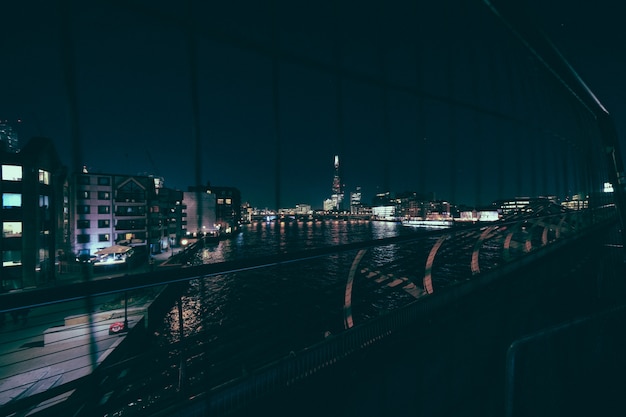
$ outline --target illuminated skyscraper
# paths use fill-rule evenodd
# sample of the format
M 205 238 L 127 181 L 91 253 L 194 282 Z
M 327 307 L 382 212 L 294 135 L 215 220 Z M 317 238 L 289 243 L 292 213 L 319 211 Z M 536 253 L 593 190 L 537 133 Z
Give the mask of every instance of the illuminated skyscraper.
M 362 206 L 361 197 L 362 199 L 361 187 L 357 186 L 355 191 L 350 194 L 350 210 L 351 214 L 361 214 Z
M 335 171 L 333 180 L 331 200 L 332 200 L 332 210 L 340 211 L 343 199 L 343 188 L 341 182 L 339 167 L 339 159 L 338 155 L 335 155 L 334 160 L 334 167 Z

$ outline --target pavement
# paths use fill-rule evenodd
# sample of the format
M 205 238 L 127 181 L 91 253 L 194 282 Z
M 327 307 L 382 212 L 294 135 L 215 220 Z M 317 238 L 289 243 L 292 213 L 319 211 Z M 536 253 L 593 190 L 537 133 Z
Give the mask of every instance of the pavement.
M 109 334 L 109 327 L 114 323 L 123 322 L 126 311 L 130 331 L 142 318 L 144 312 L 153 300 L 156 292 L 149 290 L 128 294 L 128 303 L 125 309 L 123 294 L 111 294 L 86 300 L 75 300 L 33 308 L 11 313 L 0 313 L 0 415 L 4 415 L 3 407 L 13 401 L 46 391 L 51 388 L 88 375 L 124 340 L 126 333 Z M 99 271 L 96 266 L 88 275 L 88 279 L 103 279 L 130 273 L 144 273 L 176 260 L 170 252 L 153 255 L 153 262 L 146 262 L 133 268 Z M 85 281 L 84 269 L 76 268 L 57 275 L 56 281 L 42 286 L 51 287 Z

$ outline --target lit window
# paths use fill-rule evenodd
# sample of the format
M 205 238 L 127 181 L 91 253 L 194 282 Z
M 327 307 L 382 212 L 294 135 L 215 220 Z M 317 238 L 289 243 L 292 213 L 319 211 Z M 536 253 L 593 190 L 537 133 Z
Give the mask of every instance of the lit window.
M 99 234 L 99 242 L 109 242 L 110 240 L 110 235 L 108 234 Z
M 110 200 L 110 193 L 105 191 L 98 191 L 98 199 L 101 200 Z
M 22 222 L 3 222 L 3 237 L 7 238 L 20 237 L 22 236 Z
M 103 220 L 98 220 L 98 228 L 106 228 L 110 227 L 110 220 L 108 219 L 101 219 Z
M 9 181 L 22 181 L 22 166 L 12 165 L 2 165 L 2 180 Z
M 39 195 L 39 207 L 45 208 L 49 207 L 49 196 L 45 195 Z
M 226 198 L 225 201 L 226 204 L 228 205 L 232 204 L 232 200 L 230 198 Z
M 40 169 L 39 170 L 39 182 L 43 184 L 48 185 L 50 184 L 50 172 Z
M 98 206 L 98 214 L 109 214 L 110 212 L 110 206 Z
M 3 193 L 2 196 L 2 207 L 5 208 L 14 208 L 21 207 L 22 205 L 22 196 L 21 194 L 13 193 Z
M 90 198 L 90 194 L 89 191 L 86 191 L 82 190 L 77 193 L 77 198 L 80 199 L 88 199 Z
M 222 198 L 218 198 L 217 200 L 217 204 L 224 204 L 224 199 Z

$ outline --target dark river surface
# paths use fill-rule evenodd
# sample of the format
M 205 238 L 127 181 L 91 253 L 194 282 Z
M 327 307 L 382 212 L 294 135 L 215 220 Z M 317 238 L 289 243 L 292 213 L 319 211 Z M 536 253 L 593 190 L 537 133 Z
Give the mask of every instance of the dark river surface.
M 237 235 L 198 250 L 190 260 L 192 264 L 205 264 L 252 258 L 408 235 L 416 237 L 399 243 L 370 246 L 362 254 L 351 285 L 348 285 L 350 271 L 359 250 L 342 251 L 329 255 L 265 267 L 209 276 L 186 283 L 184 287 L 166 289 L 175 298 L 162 319 L 151 317 L 154 331 L 139 360 L 134 362 L 130 374 L 144 375 L 141 380 L 118 386 L 111 398 L 126 404 L 110 415 L 144 415 L 175 398 L 179 392 L 200 393 L 246 375 L 261 367 L 291 355 L 322 341 L 331 334 L 339 334 L 352 324 L 356 326 L 380 315 L 411 303 L 425 294 L 423 286 L 426 262 L 430 251 L 443 235 L 447 235 L 432 267 L 434 288 L 442 288 L 458 280 L 471 276 L 470 265 L 471 249 L 476 241 L 476 234 L 460 229 L 450 233 L 437 233 L 427 229 L 408 227 L 393 222 L 329 220 L 328 221 L 273 223 L 259 222 L 245 225 Z M 484 257 L 496 259 L 498 252 L 485 245 Z M 350 309 L 343 308 L 349 298 Z M 346 311 L 352 312 L 349 321 Z
M 321 341 L 327 334 L 344 331 L 344 305 L 349 271 L 357 251 L 351 251 L 305 261 L 289 263 L 261 269 L 219 275 L 191 281 L 182 299 L 183 338 L 187 347 L 194 346 L 200 351 L 199 367 L 211 366 L 213 378 L 228 379 L 294 352 Z M 195 263 L 212 263 L 344 244 L 409 234 L 423 233 L 423 229 L 410 228 L 391 222 L 337 220 L 333 221 L 274 223 L 258 222 L 244 226 L 238 235 L 198 251 Z M 423 243 L 395 244 L 370 248 L 360 262 L 352 290 L 352 310 L 355 325 L 369 318 L 414 301 L 420 291 L 426 255 L 436 238 L 428 238 Z M 178 304 L 174 304 L 155 333 L 156 343 L 163 347 L 176 345 L 181 339 Z M 404 278 L 400 285 L 388 286 L 395 278 Z M 415 282 L 412 293 L 402 288 Z M 384 282 L 376 282 L 383 274 L 389 278 Z

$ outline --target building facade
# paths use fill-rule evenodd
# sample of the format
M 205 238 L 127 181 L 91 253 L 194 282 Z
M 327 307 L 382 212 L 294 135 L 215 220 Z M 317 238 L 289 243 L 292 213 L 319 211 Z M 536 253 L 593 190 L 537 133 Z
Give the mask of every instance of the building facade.
M 77 174 L 73 178 L 71 189 L 71 208 L 70 212 L 71 222 L 72 250 L 76 255 L 85 257 L 93 255 L 100 250 L 113 245 L 131 246 L 139 252 L 157 253 L 170 247 L 170 242 L 176 243 L 182 232 L 182 192 L 177 192 L 158 187 L 161 179 L 150 176 L 138 176 L 82 172 Z
M 186 208 L 183 214 L 183 230 L 186 236 L 195 238 L 206 234 L 217 229 L 216 210 L 216 195 L 212 193 L 205 187 L 190 187 L 189 190 L 183 193 L 183 201 Z
M 242 203 L 240 191 L 235 187 L 219 186 L 209 186 L 208 190 L 215 195 L 216 201 L 216 222 L 222 234 L 229 235 L 239 230 L 241 223 L 241 205 Z
M 3 233 L 0 242 L 0 251 L 2 255 L 2 288 L 9 289 L 33 287 L 55 279 L 55 260 L 58 254 L 69 249 L 69 232 L 67 218 L 67 202 L 64 198 L 67 194 L 66 170 L 61 163 L 53 143 L 48 138 L 32 138 L 18 153 L 0 149 L 1 169 L 0 192 L 2 196 L 2 209 L 1 214 Z
M 355 191 L 350 193 L 350 214 L 363 214 L 364 210 L 363 211 L 362 196 L 361 187 L 357 186 Z
M 150 242 L 154 242 L 150 253 L 156 253 L 169 250 L 172 251 L 174 247 L 178 247 L 183 236 L 184 236 L 183 221 L 187 208 L 183 201 L 183 191 L 156 186 L 156 201 L 151 205 L 150 214 Z

